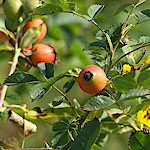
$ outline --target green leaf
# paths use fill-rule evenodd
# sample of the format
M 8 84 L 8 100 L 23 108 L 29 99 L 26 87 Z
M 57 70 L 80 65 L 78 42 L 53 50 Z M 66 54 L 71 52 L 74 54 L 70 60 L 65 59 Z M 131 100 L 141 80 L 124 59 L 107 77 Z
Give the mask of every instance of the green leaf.
M 52 130 L 54 131 L 52 132 L 62 133 L 68 129 L 69 123 L 68 121 L 68 123 L 61 121 L 56 123 L 55 123 Z
M 56 134 L 52 140 L 51 143 L 54 148 L 56 148 L 58 145 L 58 147 L 62 145 L 66 145 L 66 144 L 68 141 L 68 133 L 67 132 L 63 132 L 63 133 Z
M 62 96 L 57 96 L 52 102 L 53 107 L 60 105 L 64 100 L 64 97 Z
M 105 42 L 95 41 L 97 42 L 93 42 L 89 44 L 89 47 L 99 47 L 100 48 L 101 47 L 105 47 L 106 45 L 106 43 Z
M 38 67 L 43 75 L 48 79 L 49 79 L 49 78 L 54 76 L 54 64 L 50 63 L 42 63 L 44 62 L 40 63 L 39 62 Z
M 1 119 L 5 122 L 8 118 L 9 117 L 7 108 L 6 110 L 5 110 L 2 112 L 0 114 Z
M 40 29 L 41 31 L 40 27 L 41 29 L 40 25 L 39 27 L 33 27 L 28 29 L 26 33 L 22 36 L 20 44 L 21 49 L 22 48 L 24 48 L 28 46 L 33 44 L 37 39 L 41 33 Z
M 7 41 L 0 39 L 0 51 L 3 50 L 9 51 L 14 49 L 11 44 Z
M 47 81 L 45 83 L 45 88 L 48 89 L 56 82 L 65 77 L 65 74 L 60 74 L 60 75 L 47 79 Z
M 120 24 L 116 24 L 111 26 L 108 31 L 108 33 L 111 39 L 113 44 L 114 44 L 120 39 L 122 27 L 122 26 L 121 22 Z
M 131 89 L 124 94 L 122 94 L 119 100 L 128 100 L 135 99 L 136 98 L 145 96 L 150 95 L 150 91 L 149 90 L 139 89 Z
M 144 70 L 146 71 L 142 71 L 139 76 L 137 80 L 138 84 L 141 86 L 149 86 L 150 84 L 150 70 Z
M 53 13 L 62 12 L 63 12 L 63 9 L 59 6 L 51 3 L 47 4 L 45 3 L 43 4 L 39 7 L 35 9 L 31 15 L 31 16 L 38 15 L 42 16 L 43 15 L 48 15 Z
M 73 2 L 65 0 L 59 0 L 63 5 L 63 7 L 71 10 L 76 11 L 78 10 L 77 5 L 75 2 Z
M 102 147 L 107 143 L 109 135 L 106 133 L 101 133 L 98 138 L 97 143 L 96 141 L 97 145 L 98 145 Z
M 134 74 L 135 75 L 134 71 L 131 72 L 126 74 L 118 77 L 113 80 L 113 83 L 119 91 L 123 91 L 121 92 L 128 91 L 130 89 L 132 89 L 137 88 L 137 84 L 134 78 Z
M 123 11 L 125 11 L 126 8 L 132 5 L 131 3 L 126 3 L 122 5 L 117 9 L 117 10 L 115 14 L 116 15 Z
M 91 150 L 92 145 L 94 144 L 97 139 L 98 136 L 100 131 L 100 121 L 99 123 L 98 119 L 94 119 L 94 120 L 87 122 L 80 132 L 77 136 L 75 140 L 72 144 L 70 148 L 70 150 Z
M 136 50 L 134 59 L 136 64 L 138 64 L 144 56 L 146 52 L 145 50 L 140 50 L 142 51 L 137 51 Z
M 8 89 L 5 97 L 5 101 L 6 101 L 10 104 L 19 104 L 17 103 L 21 102 L 21 98 L 19 94 L 14 91 L 13 91 L 9 89 Z
M 15 72 L 15 73 L 11 75 L 7 78 L 6 79 L 4 83 L 5 84 L 8 86 L 10 86 L 26 83 L 32 83 L 36 81 L 39 81 L 37 78 L 27 73 L 23 72 Z
M 145 134 L 142 132 L 135 132 L 134 134 L 133 132 L 130 138 L 129 146 L 130 150 L 149 150 L 150 146 L 150 141 L 149 143 L 150 138 L 150 134 Z
M 139 43 L 146 43 L 150 42 L 150 37 L 148 36 L 141 36 L 139 39 Z
M 75 131 L 74 133 L 76 127 L 77 126 L 71 123 L 73 122 L 68 122 L 70 121 L 66 118 L 61 118 L 59 122 L 55 123 L 53 127 L 53 131 L 57 133 L 55 134 L 53 139 L 52 140 L 52 145 L 55 149 L 55 147 L 64 146 L 68 141 L 69 137 L 72 139 L 74 139 L 74 135 Z
M 137 6 L 147 1 L 148 0 L 140 0 L 139 2 L 138 0 Z
M 136 113 L 140 110 L 146 109 L 145 108 L 150 105 L 150 102 L 148 101 L 144 101 L 146 102 L 142 102 L 142 103 L 137 105 L 131 109 L 130 113 L 133 114 L 138 114 Z
M 42 98 L 47 92 L 48 90 L 44 87 L 45 85 L 45 83 L 40 83 L 35 85 L 30 89 L 29 94 L 30 92 L 30 96 L 32 100 L 32 101 Z
M 0 146 L 0 150 L 6 150 L 1 146 Z
M 95 97 L 94 97 L 87 101 L 85 105 L 83 107 L 84 110 L 91 111 L 96 110 L 109 106 L 114 103 L 111 98 L 110 98 L 106 96 L 100 95 Z
M 141 11 L 141 13 L 147 16 L 148 17 L 150 17 L 150 9 L 146 9 L 146 10 Z
M 68 80 L 63 87 L 64 93 L 68 93 L 66 92 L 70 91 L 71 87 L 72 88 L 76 81 L 73 77 L 72 79 Z
M 88 14 L 91 18 L 92 19 L 99 13 L 103 10 L 104 6 L 105 5 L 94 4 L 96 5 L 91 5 L 88 9 Z

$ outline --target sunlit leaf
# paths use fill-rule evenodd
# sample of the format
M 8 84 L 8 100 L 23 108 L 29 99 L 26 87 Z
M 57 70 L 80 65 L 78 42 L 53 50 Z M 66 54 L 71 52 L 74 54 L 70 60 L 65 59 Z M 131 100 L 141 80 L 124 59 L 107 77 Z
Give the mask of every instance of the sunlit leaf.
M 115 14 L 116 15 L 123 11 L 128 7 L 132 5 L 131 3 L 126 3 L 122 5 L 117 9 L 117 10 Z
M 0 39 L 0 51 L 3 50 L 9 51 L 14 49 L 12 46 L 8 41 L 3 41 L 5 40 Z
M 136 64 L 139 63 L 144 56 L 146 52 L 147 51 L 143 50 L 141 51 L 137 51 L 135 56 L 134 59 Z
M 71 10 L 76 11 L 78 10 L 77 5 L 75 2 L 73 2 L 66 0 L 58 0 L 63 4 L 63 8 L 64 7 Z
M 34 15 L 38 15 L 42 16 L 43 15 L 47 15 L 58 12 L 63 12 L 63 9 L 59 6 L 51 3 L 49 4 L 45 3 L 43 4 L 39 7 L 35 9 L 31 15 L 31 16 Z
M 138 5 L 139 5 L 147 1 L 148 0 L 139 0 L 137 4 Z
M 19 84 L 28 83 L 32 83 L 40 80 L 37 79 L 37 78 L 30 74 L 23 72 L 15 72 L 15 73 L 8 77 L 6 79 L 4 83 L 5 84 L 9 86 L 11 86 Z
M 64 93 L 66 93 L 71 90 L 71 89 L 75 83 L 77 81 L 73 78 L 69 80 L 68 80 L 63 87 Z
M 112 43 L 114 43 L 115 45 L 116 41 L 118 41 L 120 39 L 122 27 L 122 26 L 121 22 L 120 24 L 116 24 L 111 26 L 108 31 L 108 33 L 112 41 Z
M 44 87 L 45 84 L 44 83 L 40 83 L 35 85 L 30 89 L 29 94 L 30 92 L 30 96 L 32 100 L 33 101 L 41 98 L 45 95 L 43 94 L 46 94 L 48 90 L 45 88 Z
M 31 27 L 33 28 L 29 28 L 22 37 L 21 39 L 20 46 L 22 48 L 26 47 L 33 44 L 37 39 L 41 33 L 41 31 L 40 27 Z
M 139 43 L 145 43 L 150 42 L 150 37 L 148 36 L 141 36 L 139 39 Z
M 42 63 L 44 62 L 40 63 L 39 62 L 38 66 L 42 74 L 48 79 L 49 79 L 49 78 L 54 76 L 54 64 L 50 63 Z
M 91 19 L 95 17 L 96 15 L 97 14 L 103 10 L 104 6 L 105 5 L 101 5 L 95 4 L 96 5 L 91 5 L 88 9 L 88 14 L 91 18 Z
M 91 111 L 96 110 L 109 106 L 114 103 L 111 98 L 107 97 L 107 96 L 106 96 L 101 95 L 94 97 L 87 101 L 85 105 L 83 107 L 84 111 L 85 110 Z
M 98 138 L 97 143 L 96 141 L 97 145 L 101 146 L 101 147 L 105 145 L 108 140 L 109 135 L 106 133 L 101 133 Z
M 0 117 L 4 122 L 8 119 L 9 115 L 8 114 L 8 110 L 7 109 L 5 110 L 4 111 L 0 113 Z
M 55 148 L 58 146 L 65 145 L 68 141 L 68 133 L 67 132 L 63 132 L 61 133 L 55 134 L 55 135 L 51 142 L 52 146 Z
M 131 89 L 124 94 L 122 94 L 119 100 L 129 100 L 144 96 L 150 95 L 150 91 L 149 90 L 139 89 Z
M 84 127 L 83 127 L 81 131 L 77 136 L 75 140 L 72 145 L 71 144 L 70 150 L 90 150 L 92 146 L 95 142 L 98 137 L 100 129 L 100 121 L 99 123 L 98 119 L 94 119 L 94 120 L 87 122 Z
M 64 97 L 62 96 L 57 96 L 52 102 L 53 107 L 58 106 L 64 101 Z
M 0 150 L 6 150 L 1 146 L 0 146 Z
M 134 132 L 136 133 L 132 133 L 131 137 L 130 135 L 130 139 L 129 146 L 130 150 L 149 150 L 150 146 L 150 141 L 149 143 L 150 135 L 150 134 L 145 134 L 142 132 Z
M 141 13 L 147 16 L 148 17 L 150 17 L 150 9 L 146 9 L 146 10 L 141 11 Z

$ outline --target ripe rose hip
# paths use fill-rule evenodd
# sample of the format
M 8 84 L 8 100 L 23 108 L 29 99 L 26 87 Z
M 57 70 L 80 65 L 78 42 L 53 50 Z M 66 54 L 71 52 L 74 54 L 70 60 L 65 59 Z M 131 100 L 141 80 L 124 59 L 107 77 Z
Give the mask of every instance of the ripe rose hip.
M 23 27 L 22 32 L 24 36 L 25 32 L 27 32 L 28 29 L 34 27 L 40 27 L 40 31 L 41 33 L 38 38 L 37 38 L 35 42 L 39 42 L 41 40 L 45 37 L 47 31 L 47 27 L 45 23 L 44 23 L 42 19 L 37 19 L 30 21 L 26 23 L 25 24 Z
M 54 49 L 49 45 L 45 44 L 37 44 L 35 45 L 34 45 L 32 49 L 33 53 L 31 56 L 31 60 L 33 64 L 33 66 L 37 67 L 38 64 L 42 62 L 48 62 L 52 63 L 55 62 L 56 58 L 56 53 Z
M 95 94 L 99 92 L 105 87 L 107 82 L 107 78 L 105 72 L 99 67 L 95 65 L 89 65 L 85 67 L 81 70 L 81 71 L 78 76 L 78 81 L 77 79 L 78 84 L 83 91 L 89 94 Z

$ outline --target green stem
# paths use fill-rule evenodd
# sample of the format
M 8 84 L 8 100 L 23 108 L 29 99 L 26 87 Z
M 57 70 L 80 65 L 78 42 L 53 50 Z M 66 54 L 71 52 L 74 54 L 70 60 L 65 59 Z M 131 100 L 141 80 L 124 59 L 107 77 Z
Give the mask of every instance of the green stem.
M 25 144 L 25 137 L 22 137 L 22 140 L 21 149 L 23 149 Z
M 129 13 L 122 27 L 121 31 L 121 35 L 119 39 L 118 40 L 118 41 L 114 47 L 114 51 L 116 51 L 117 47 L 118 47 L 121 40 L 122 39 L 123 39 L 127 32 L 131 29 L 132 25 L 131 23 L 131 28 L 129 24 L 129 26 L 127 26 L 128 22 L 129 21 L 131 17 L 133 12 L 134 12 L 135 8 L 137 7 L 140 0 L 138 0 L 138 2 L 134 5 L 133 6 L 133 7 Z
M 54 85 L 53 84 L 53 88 L 55 88 L 65 99 L 70 106 L 78 117 L 79 115 L 76 110 L 72 105 L 66 96 L 66 94 L 65 94 L 58 88 Z
M 17 63 L 18 65 L 18 60 L 21 49 L 19 48 L 18 47 L 18 40 L 19 36 L 20 28 L 18 28 L 17 33 L 17 38 L 16 39 L 14 52 L 15 52 L 11 66 L 10 70 L 8 74 L 8 76 L 9 76 L 14 73 L 14 72 L 16 69 Z M 6 86 L 8 85 L 3 85 L 3 87 L 0 94 L 0 109 L 2 107 L 6 93 L 8 87 Z
M 48 79 L 47 80 L 45 83 L 45 86 L 43 86 L 47 89 L 48 89 L 56 82 L 61 79 L 65 77 L 65 74 L 62 74 Z

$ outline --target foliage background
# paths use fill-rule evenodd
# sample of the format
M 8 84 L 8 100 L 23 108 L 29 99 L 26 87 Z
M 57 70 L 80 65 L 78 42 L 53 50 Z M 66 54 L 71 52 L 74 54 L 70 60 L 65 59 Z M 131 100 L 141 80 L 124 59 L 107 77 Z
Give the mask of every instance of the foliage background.
M 84 20 L 79 17 L 73 16 L 70 14 L 66 14 L 54 14 L 50 16 L 45 21 L 48 27 L 47 37 L 42 41 L 50 44 L 57 50 L 58 56 L 58 62 L 56 66 L 56 74 L 58 74 L 74 67 L 82 67 L 90 63 L 94 63 L 83 49 L 87 46 L 87 44 L 93 41 L 96 33 L 98 31 L 96 27 Z M 86 14 L 86 11 L 89 6 L 96 3 L 100 4 L 105 5 L 104 10 L 96 18 L 96 20 L 102 29 L 108 29 L 112 25 L 118 23 L 123 22 L 126 16 L 123 12 L 114 17 L 114 15 L 118 7 L 123 4 L 129 2 L 137 2 L 134 0 L 120 0 L 122 1 L 114 0 L 80 0 L 74 0 L 77 4 L 79 8 L 79 12 L 82 14 Z M 9 87 L 10 91 L 14 91 L 19 95 L 16 95 L 15 99 L 8 99 L 9 102 L 13 104 L 27 104 L 28 108 L 40 107 L 43 109 L 48 108 L 47 103 L 51 102 L 58 93 L 54 90 L 49 93 L 41 99 L 32 103 L 29 97 L 28 92 L 30 85 L 21 85 L 13 87 Z M 54 119 L 49 119 L 47 120 L 33 120 L 38 126 L 38 131 L 32 136 L 27 138 L 25 145 L 25 147 L 43 147 L 45 146 L 44 142 L 50 143 L 52 136 L 52 128 L 51 124 L 56 120 Z M 128 138 L 130 134 L 128 133 L 123 135 L 115 134 L 111 135 L 108 140 L 108 143 L 104 146 L 103 150 L 106 150 L 113 146 L 114 149 L 119 150 L 127 150 Z M 5 122 L 0 121 L 0 141 L 8 138 L 13 136 L 21 140 L 20 136 L 9 122 Z M 12 59 L 8 53 L 4 53 L 0 55 L 0 83 L 3 83 L 8 73 L 9 68 L 9 64 L 8 62 Z M 72 101 L 75 97 L 82 105 L 90 96 L 82 92 L 76 84 L 73 88 L 68 94 L 68 99 Z M 132 37 L 136 39 L 143 35 L 150 35 L 149 24 L 144 23 L 136 27 L 128 34 Z M 0 8 L 0 26 L 4 26 L 4 21 L 5 17 L 2 8 Z M 32 67 L 29 72 L 30 73 L 36 75 L 39 80 L 41 77 L 36 69 Z M 150 6 L 150 2 L 148 2 L 138 7 L 139 10 L 146 9 Z M 58 87 L 62 88 L 63 82 L 65 83 L 66 79 L 64 79 L 57 83 Z M 45 0 L 47 1 L 55 3 L 59 2 L 56 0 Z M 3 2 L 0 0 L 0 4 Z M 18 97 L 21 96 L 21 98 Z

